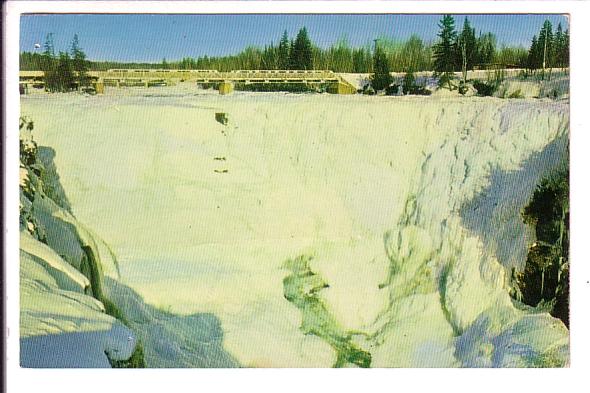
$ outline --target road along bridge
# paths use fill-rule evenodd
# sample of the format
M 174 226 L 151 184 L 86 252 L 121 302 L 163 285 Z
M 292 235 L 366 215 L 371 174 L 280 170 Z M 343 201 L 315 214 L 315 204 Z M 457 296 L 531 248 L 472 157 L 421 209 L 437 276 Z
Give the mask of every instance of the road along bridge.
M 147 87 L 161 85 L 172 85 L 182 82 L 190 82 L 200 84 L 212 84 L 217 85 L 221 94 L 226 94 L 233 91 L 235 84 L 305 84 L 313 86 L 324 86 L 328 92 L 336 94 L 356 94 L 356 88 L 333 71 L 323 70 L 241 70 L 226 72 L 222 72 L 215 70 L 178 70 L 156 69 L 112 69 L 105 71 L 92 71 L 88 72 L 99 92 L 101 86 L 111 86 L 115 87 L 138 86 Z M 44 75 L 43 71 L 20 71 L 20 78 L 21 84 L 37 86 L 43 86 Z

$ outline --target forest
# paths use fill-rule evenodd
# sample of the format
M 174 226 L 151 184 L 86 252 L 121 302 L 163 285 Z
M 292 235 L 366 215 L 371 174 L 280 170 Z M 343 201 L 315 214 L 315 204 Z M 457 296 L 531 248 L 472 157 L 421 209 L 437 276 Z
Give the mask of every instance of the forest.
M 188 57 L 172 61 L 163 60 L 159 63 L 137 62 L 89 61 L 80 47 L 76 36 L 70 51 L 55 53 L 52 33 L 47 34 L 42 53 L 24 52 L 20 54 L 20 70 L 45 70 L 61 68 L 67 75 L 69 70 L 83 79 L 85 71 L 119 68 L 146 69 L 150 68 L 173 69 L 214 69 L 220 71 L 278 69 L 319 69 L 347 73 L 374 73 L 375 57 L 380 56 L 385 63 L 385 68 L 391 72 L 435 71 L 441 60 L 440 44 L 444 42 L 444 69 L 460 72 L 464 66 L 468 69 L 495 68 L 521 68 L 538 69 L 544 67 L 569 67 L 569 31 L 559 24 L 555 30 L 548 19 L 544 22 L 538 34 L 532 38 L 530 47 L 498 45 L 496 37 L 492 32 L 479 33 L 476 37 L 476 29 L 466 17 L 460 29 L 455 28 L 454 19 L 446 14 L 438 25 L 445 36 L 439 35 L 434 42 L 426 42 L 414 34 L 404 41 L 385 37 L 376 38 L 373 42 L 360 47 L 352 47 L 344 37 L 327 48 L 321 48 L 312 41 L 304 26 L 293 39 L 286 30 L 276 43 L 272 41 L 262 48 L 251 46 L 234 55 L 217 57 L 201 56 L 196 58 Z

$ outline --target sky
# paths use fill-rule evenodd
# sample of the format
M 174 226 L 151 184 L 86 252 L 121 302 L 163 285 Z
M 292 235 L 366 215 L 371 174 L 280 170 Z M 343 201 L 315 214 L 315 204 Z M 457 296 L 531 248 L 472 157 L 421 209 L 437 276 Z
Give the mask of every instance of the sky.
M 81 46 L 90 60 L 154 62 L 178 60 L 184 57 L 215 56 L 234 54 L 248 46 L 263 46 L 272 42 L 277 43 L 285 29 L 293 39 L 301 27 L 305 26 L 311 39 L 316 45 L 325 48 L 345 37 L 351 46 L 364 46 L 380 36 L 402 41 L 414 33 L 427 42 L 435 41 L 441 15 L 328 15 L 306 14 L 242 15 L 204 15 L 142 14 L 129 15 L 105 14 L 37 14 L 21 16 L 20 51 L 41 52 L 47 33 L 53 33 L 56 52 L 68 50 L 74 34 L 78 34 Z M 491 32 L 495 34 L 499 44 L 522 45 L 528 48 L 533 35 L 537 34 L 544 20 L 549 19 L 555 28 L 560 21 L 565 30 L 569 24 L 565 15 L 511 14 L 507 15 L 468 15 L 469 19 L 477 34 Z M 454 15 L 457 29 L 462 27 L 465 15 Z M 35 49 L 35 44 L 41 44 L 41 49 Z

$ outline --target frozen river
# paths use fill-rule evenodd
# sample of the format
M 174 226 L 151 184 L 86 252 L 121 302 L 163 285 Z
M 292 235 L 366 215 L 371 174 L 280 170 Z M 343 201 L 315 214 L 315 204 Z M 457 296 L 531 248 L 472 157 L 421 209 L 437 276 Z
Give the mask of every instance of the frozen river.
M 514 307 L 509 299 L 505 264 L 506 255 L 522 255 L 529 236 L 517 213 L 540 177 L 559 163 L 565 152 L 563 143 L 549 152 L 544 165 L 531 166 L 523 175 L 529 182 L 497 209 L 486 209 L 488 222 L 505 216 L 508 227 L 487 226 L 487 237 L 463 222 L 461 208 L 481 195 L 491 183 L 491 173 L 513 173 L 568 133 L 568 102 L 448 97 L 386 97 L 236 93 L 228 96 L 181 86 L 168 88 L 107 90 L 107 94 L 94 96 L 32 94 L 21 99 L 21 112 L 35 120 L 35 139 L 56 151 L 55 163 L 75 216 L 109 244 L 120 261 L 121 281 L 141 295 L 147 303 L 176 315 L 213 314 L 219 321 L 224 349 L 242 366 L 331 367 L 342 354 L 334 336 L 371 355 L 372 366 L 456 366 L 529 365 L 542 357 L 567 358 L 567 329 L 547 314 L 530 315 Z M 321 289 L 300 287 L 323 306 L 308 312 L 285 297 L 288 260 L 308 255 L 310 271 L 324 284 Z M 230 119 L 226 125 L 217 122 L 214 114 L 223 112 Z M 322 328 L 301 329 L 307 317 Z M 536 339 L 540 332 L 557 330 L 550 339 Z M 527 351 L 511 352 L 516 342 Z M 185 335 L 200 334 L 187 328 Z

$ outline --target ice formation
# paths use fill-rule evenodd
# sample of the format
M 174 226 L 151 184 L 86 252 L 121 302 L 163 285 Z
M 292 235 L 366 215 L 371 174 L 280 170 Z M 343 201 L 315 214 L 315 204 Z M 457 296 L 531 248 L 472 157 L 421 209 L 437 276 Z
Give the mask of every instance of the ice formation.
M 521 307 L 509 298 L 508 267 L 520 264 L 531 234 L 518 221 L 518 210 L 526 203 L 538 180 L 567 158 L 568 101 L 446 97 L 381 97 L 237 93 L 225 97 L 180 86 L 162 90 L 121 90 L 90 98 L 30 96 L 23 98 L 23 111 L 44 126 L 39 139 L 56 150 L 55 162 L 76 218 L 94 228 L 120 258 L 120 279 L 116 265 L 105 263 L 104 292 L 119 304 L 144 342 L 147 365 L 174 367 L 224 366 L 327 367 L 338 365 L 384 367 L 505 367 L 562 366 L 568 363 L 569 332 L 563 324 L 546 313 Z M 86 285 L 83 278 L 51 257 L 42 269 L 52 269 L 52 277 L 72 289 Z M 42 203 L 39 208 L 54 212 L 40 218 L 47 224 L 59 219 L 68 234 L 72 232 L 71 212 Z M 84 257 L 80 250 L 68 251 L 68 239 L 54 239 L 54 248 L 70 252 L 74 261 Z M 287 261 L 306 260 L 303 275 L 288 267 Z M 229 113 L 227 125 L 215 122 L 215 112 Z M 305 296 L 314 298 L 312 310 L 306 310 Z M 91 300 L 86 306 L 100 314 L 100 306 Z M 99 243 L 97 253 L 110 255 Z M 63 118 L 51 114 L 63 107 Z M 539 156 L 543 164 L 530 164 Z

